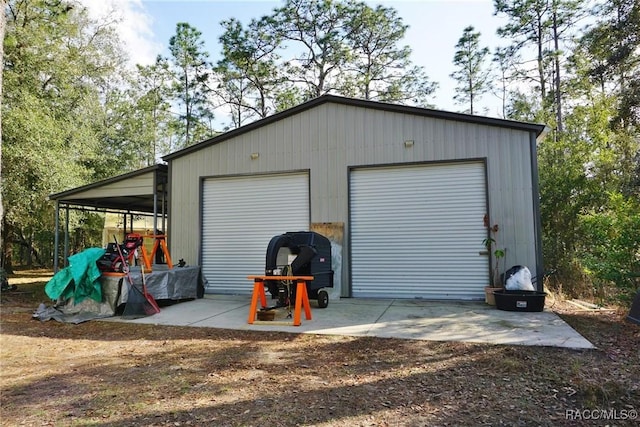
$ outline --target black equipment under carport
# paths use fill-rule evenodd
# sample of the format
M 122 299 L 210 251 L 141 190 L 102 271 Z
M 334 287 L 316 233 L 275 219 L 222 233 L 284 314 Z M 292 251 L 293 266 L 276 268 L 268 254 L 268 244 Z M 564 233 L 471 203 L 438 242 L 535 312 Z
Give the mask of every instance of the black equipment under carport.
M 327 238 L 317 233 L 308 231 L 290 232 L 273 237 L 270 241 L 267 250 L 265 276 L 284 276 L 288 275 L 299 276 L 313 276 L 314 280 L 307 283 L 307 292 L 309 299 L 315 299 L 318 303 L 318 307 L 323 308 L 327 307 L 329 298 L 328 293 L 324 288 L 333 288 L 333 276 L 331 252 L 331 243 Z M 275 280 L 265 281 L 272 298 L 278 298 L 278 306 L 290 305 L 295 299 L 295 286 L 285 281 Z

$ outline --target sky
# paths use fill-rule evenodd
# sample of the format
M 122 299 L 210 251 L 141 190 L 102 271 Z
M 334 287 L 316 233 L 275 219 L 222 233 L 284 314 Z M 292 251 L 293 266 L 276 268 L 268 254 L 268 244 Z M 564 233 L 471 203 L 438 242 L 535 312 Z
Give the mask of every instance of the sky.
M 96 17 L 112 12 L 119 19 L 118 32 L 125 44 L 132 63 L 151 64 L 159 53 L 168 57 L 169 38 L 174 34 L 177 22 L 186 22 L 200 31 L 211 60 L 215 63 L 220 57 L 218 38 L 221 34 L 220 21 L 233 17 L 245 23 L 252 19 L 271 13 L 273 9 L 282 5 L 284 1 L 256 0 L 81 0 Z M 451 111 L 463 111 L 465 106 L 455 104 L 453 100 L 455 82 L 449 75 L 454 71 L 453 60 L 456 45 L 465 27 L 471 25 L 481 33 L 480 44 L 492 48 L 506 43 L 496 36 L 496 29 L 506 22 L 505 18 L 493 16 L 493 0 L 389 0 L 385 1 L 367 1 L 371 6 L 382 5 L 395 8 L 409 27 L 403 42 L 412 48 L 412 62 L 424 67 L 428 76 L 439 84 L 433 103 L 439 109 Z M 499 98 L 486 93 L 480 101 L 480 107 L 485 109 L 484 115 L 499 116 L 501 110 Z

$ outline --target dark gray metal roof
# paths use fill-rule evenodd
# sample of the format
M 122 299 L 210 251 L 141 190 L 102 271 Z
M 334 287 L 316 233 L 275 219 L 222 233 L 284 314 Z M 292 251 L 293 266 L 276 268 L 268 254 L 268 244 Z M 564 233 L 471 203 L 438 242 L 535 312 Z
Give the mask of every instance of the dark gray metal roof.
M 166 204 L 163 209 L 166 213 L 167 203 L 166 195 L 168 179 L 168 167 L 162 163 L 152 166 L 58 193 L 52 194 L 48 198 L 61 204 L 104 211 L 116 210 L 121 211 L 150 213 L 157 212 L 163 212 L 162 203 Z M 154 206 L 154 200 L 157 200 L 158 205 Z
M 330 95 L 324 95 L 291 108 L 233 130 L 164 156 L 162 160 L 169 161 L 211 145 L 216 144 L 277 121 L 291 116 L 326 103 L 333 103 L 364 108 L 394 112 L 455 121 L 513 129 L 532 132 L 538 136 L 544 132 L 545 125 L 459 113 L 395 104 Z

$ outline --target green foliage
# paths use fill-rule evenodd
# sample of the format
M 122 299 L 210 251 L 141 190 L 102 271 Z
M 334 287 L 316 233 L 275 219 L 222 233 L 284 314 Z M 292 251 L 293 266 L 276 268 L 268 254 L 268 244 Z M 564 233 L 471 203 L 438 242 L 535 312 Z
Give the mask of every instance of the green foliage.
M 538 101 L 539 98 L 530 90 L 528 91 L 516 90 L 512 92 L 505 106 L 506 118 L 519 121 L 532 122 L 547 123 L 547 115 Z
M 232 108 L 232 123 L 234 127 L 239 127 L 249 121 L 266 117 L 277 109 L 277 94 L 286 92 L 292 85 L 286 81 L 279 70 L 277 64 L 279 57 L 276 52 L 280 44 L 280 40 L 274 32 L 269 31 L 270 19 L 252 20 L 245 29 L 238 20 L 232 18 L 221 23 L 225 31 L 219 39 L 222 47 L 223 59 L 219 61 L 215 69 L 218 74 L 220 82 L 215 92 Z
M 497 234 L 499 230 L 498 224 L 490 225 L 488 216 L 485 216 L 485 226 L 488 232 L 488 237 L 484 239 L 482 243 L 486 248 L 491 258 L 492 266 L 490 280 L 490 285 L 493 287 L 499 287 L 503 285 L 501 282 L 500 263 L 501 259 L 504 259 L 506 255 L 506 248 L 497 248 Z
M 288 48 L 295 52 L 293 57 L 284 63 L 289 81 L 300 84 L 306 100 L 337 90 L 341 72 L 353 56 L 348 43 L 349 33 L 351 29 L 349 20 L 354 16 L 356 2 L 352 0 L 343 1 L 323 0 L 310 2 L 305 0 L 287 0 L 283 6 L 274 10 L 274 12 L 269 18 L 271 29 L 275 37 L 282 40 Z
M 128 139 L 132 140 L 139 148 L 141 167 L 150 166 L 157 163 L 161 156 L 173 151 L 171 143 L 172 136 L 169 127 L 174 118 L 170 113 L 171 83 L 175 77 L 169 68 L 168 59 L 158 56 L 154 64 L 146 66 L 138 65 L 127 94 L 130 99 L 129 105 L 131 110 L 128 115 L 124 116 Z
M 492 61 L 495 73 L 495 77 L 499 78 L 500 86 L 492 85 L 489 89 L 492 93 L 501 99 L 502 107 L 501 115 L 503 118 L 507 117 L 507 105 L 511 92 L 509 88 L 511 86 L 513 78 L 513 70 L 519 59 L 518 55 L 513 47 L 496 47 L 493 53 Z
M 544 257 L 550 268 L 557 268 L 561 271 L 572 263 L 579 234 L 577 229 L 578 215 L 587 207 L 598 202 L 594 199 L 600 195 L 599 191 L 594 191 L 598 181 L 594 175 L 588 176 L 588 169 L 598 160 L 596 142 L 583 139 L 584 124 L 591 119 L 590 115 L 578 117 L 574 114 L 568 118 L 567 131 L 561 135 L 554 134 L 547 138 L 539 145 L 538 156 L 540 178 Z
M 270 15 L 253 22 L 245 30 L 236 20 L 222 21 L 226 32 L 220 39 L 223 46 L 223 59 L 217 64 L 222 82 L 220 86 L 224 99 L 234 107 L 234 125 L 251 118 L 246 114 L 262 117 L 268 112 L 263 109 L 269 107 L 278 110 L 327 93 L 334 93 L 366 99 L 426 106 L 437 85 L 429 80 L 424 69 L 412 64 L 410 60 L 411 48 L 400 45 L 407 27 L 394 9 L 381 6 L 372 9 L 368 4 L 354 0 L 324 0 L 320 1 L 288 0 Z
M 343 68 L 346 73 L 340 91 L 349 96 L 365 99 L 396 103 L 406 103 L 428 107 L 428 101 L 438 85 L 431 82 L 422 68 L 411 64 L 411 47 L 400 45 L 408 27 L 403 22 L 396 10 L 379 5 L 374 9 L 365 4 L 361 4 L 349 13 L 353 16 L 347 20 L 349 26 L 347 42 L 352 52 L 350 61 Z
M 495 0 L 496 13 L 507 16 L 509 20 L 499 33 L 512 39 L 512 50 L 524 52 L 537 52 L 537 73 L 514 61 L 515 75 L 526 76 L 535 83 L 512 94 L 506 104 L 507 116 L 513 119 L 546 123 L 551 130 L 538 145 L 538 159 L 544 260 L 546 269 L 556 269 L 564 291 L 573 296 L 598 293 L 608 286 L 615 285 L 624 293 L 637 286 L 637 208 L 640 178 L 640 138 L 631 113 L 625 106 L 633 99 L 633 83 L 639 70 L 637 26 L 632 22 L 638 8 L 637 2 L 622 0 L 597 3 L 591 13 L 596 19 L 570 51 L 563 43 L 572 32 L 571 25 L 582 13 L 581 5 L 574 1 L 514 0 Z M 562 78 L 560 63 L 565 65 Z
M 116 163 L 112 159 L 103 160 L 104 151 L 100 134 L 104 124 L 105 114 L 101 101 L 113 73 L 122 66 L 123 57 L 119 48 L 117 37 L 109 27 L 99 25 L 89 19 L 84 9 L 67 1 L 10 0 L 7 10 L 7 26 L 4 44 L 3 93 L 2 115 L 4 120 L 2 168 L 3 175 L 2 198 L 5 207 L 3 225 L 3 260 L 10 265 L 13 248 L 20 253 L 27 250 L 29 262 L 45 263 L 39 256 L 45 246 L 50 247 L 47 236 L 41 230 L 53 230 L 53 206 L 46 201 L 48 195 L 111 175 L 117 169 L 109 166 Z
M 575 107 L 566 117 L 565 133 L 548 136 L 538 147 L 540 178 L 544 258 L 548 268 L 556 268 L 564 279 L 564 290 L 576 295 L 590 288 L 592 281 L 597 290 L 606 283 L 618 285 L 625 293 L 633 284 L 632 272 L 637 270 L 637 233 L 637 195 L 624 192 L 637 164 L 637 158 L 629 154 L 639 152 L 640 145 L 637 138 L 631 138 L 623 133 L 615 132 L 609 125 L 616 113 L 615 98 L 601 95 L 592 97 L 591 102 Z M 575 272 L 585 272 L 587 282 L 580 283 L 582 277 Z
M 586 32 L 580 40 L 581 44 L 590 60 L 588 73 L 591 78 L 602 83 L 603 89 L 612 88 L 614 93 L 619 96 L 619 107 L 612 124 L 620 128 L 626 128 L 640 125 L 640 117 L 637 111 L 637 107 L 640 103 L 640 45 L 640 4 L 635 0 L 612 0 L 601 5 L 595 11 L 601 19 Z
M 512 42 L 510 47 L 514 53 L 522 52 L 535 55 L 535 59 L 525 58 L 518 64 L 517 73 L 520 79 L 535 87 L 541 106 L 554 112 L 555 126 L 559 131 L 563 130 L 562 116 L 563 112 L 562 101 L 563 97 L 562 62 L 565 55 L 565 45 L 571 44 L 577 22 L 583 14 L 584 1 L 576 0 L 494 0 L 495 14 L 507 18 L 507 22 L 498 29 L 498 35 Z M 535 68 L 529 68 L 528 63 L 535 63 Z
M 593 278 L 594 284 L 599 287 L 614 284 L 623 291 L 623 296 L 631 297 L 640 286 L 640 204 L 637 199 L 627 198 L 618 193 L 609 193 L 607 204 L 600 209 L 593 209 L 579 216 L 579 224 L 582 236 L 579 252 L 589 275 Z
M 515 51 L 520 51 L 529 48 L 530 51 L 535 52 L 535 69 L 530 69 L 520 66 L 519 72 L 523 79 L 535 84 L 539 92 L 541 99 L 545 99 L 548 91 L 550 73 L 548 69 L 551 65 L 550 57 L 545 50 L 546 41 L 550 38 L 548 21 L 551 3 L 547 0 L 494 0 L 495 14 L 506 17 L 508 21 L 498 29 L 498 35 L 511 41 Z
M 480 33 L 475 31 L 474 26 L 468 26 L 464 30 L 462 35 L 457 44 L 453 62 L 456 69 L 450 76 L 457 81 L 456 93 L 453 99 L 460 104 L 466 104 L 470 107 L 466 111 L 474 115 L 474 102 L 478 100 L 482 94 L 489 90 L 489 69 L 485 67 L 485 62 L 489 54 L 489 47 L 480 47 Z
M 209 85 L 210 72 L 208 60 L 209 55 L 204 48 L 204 43 L 201 32 L 187 23 L 181 22 L 176 25 L 176 34 L 169 39 L 169 48 L 171 55 L 171 64 L 176 76 L 173 85 L 176 96 L 184 109 L 180 116 L 184 124 L 181 128 L 182 145 L 180 149 L 213 135 L 213 130 L 210 125 L 214 115 L 209 98 Z
M 92 247 L 102 247 L 102 231 L 104 227 L 105 221 L 104 215 L 95 213 L 88 212 L 82 214 L 78 220 L 76 228 L 75 226 L 71 244 L 73 253 L 77 253 Z

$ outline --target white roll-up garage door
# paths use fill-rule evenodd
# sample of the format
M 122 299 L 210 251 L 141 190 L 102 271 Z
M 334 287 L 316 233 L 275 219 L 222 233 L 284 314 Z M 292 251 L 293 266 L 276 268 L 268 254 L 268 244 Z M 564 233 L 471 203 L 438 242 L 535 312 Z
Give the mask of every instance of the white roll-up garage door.
M 245 277 L 254 274 L 264 274 L 266 250 L 271 237 L 290 231 L 305 231 L 309 229 L 309 185 L 307 173 L 284 174 L 237 177 L 215 178 L 203 180 L 202 240 L 202 270 L 208 281 L 206 291 L 210 293 L 243 294 L 251 293 L 254 284 Z
M 350 176 L 351 272 L 352 295 L 358 297 L 449 299 L 481 299 L 484 295 L 483 289 L 489 282 L 488 256 L 479 254 L 485 249 L 482 242 L 486 235 L 483 219 L 486 212 L 486 191 L 484 162 L 353 169 Z

